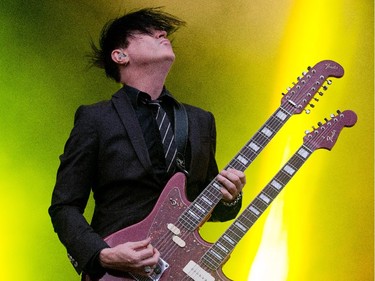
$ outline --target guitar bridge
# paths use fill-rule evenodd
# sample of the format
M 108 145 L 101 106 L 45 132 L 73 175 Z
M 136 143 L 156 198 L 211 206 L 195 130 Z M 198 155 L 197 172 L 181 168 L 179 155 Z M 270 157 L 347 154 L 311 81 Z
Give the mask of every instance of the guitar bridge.
M 165 261 L 163 259 L 159 258 L 159 260 L 155 268 L 152 273 L 148 276 L 143 276 L 136 274 L 129 274 L 137 281 L 156 281 L 160 280 L 161 277 L 165 270 L 169 268 L 169 264 Z

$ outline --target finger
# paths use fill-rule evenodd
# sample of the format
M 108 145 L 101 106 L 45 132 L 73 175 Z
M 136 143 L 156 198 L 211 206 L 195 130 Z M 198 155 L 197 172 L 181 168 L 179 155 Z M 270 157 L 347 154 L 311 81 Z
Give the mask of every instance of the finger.
M 220 189 L 223 195 L 223 199 L 226 201 L 232 201 L 235 197 L 237 193 L 237 191 L 236 186 L 225 177 L 219 174 L 217 177 L 218 182 L 221 183 L 222 187 L 221 189 Z
M 160 255 L 159 251 L 155 248 L 153 250 L 154 255 L 152 257 L 145 259 L 141 262 L 141 265 L 139 269 L 138 267 L 138 270 L 142 270 L 144 271 L 142 275 L 146 274 L 147 275 L 151 274 L 157 266 L 160 256 Z
M 229 168 L 228 171 L 229 172 L 233 174 L 237 175 L 243 185 L 247 184 L 246 183 L 246 177 L 244 173 L 244 172 L 231 168 Z
M 246 182 L 246 178 L 243 172 L 240 171 L 235 169 L 229 168 L 228 170 L 224 170 L 220 172 L 221 173 L 217 176 L 217 180 L 222 184 L 222 188 L 221 191 L 223 195 L 223 199 L 226 201 L 233 201 L 240 193 Z
M 218 181 L 231 193 L 235 193 L 237 189 L 237 185 L 238 187 L 241 183 L 240 179 L 239 178 L 236 174 L 229 172 L 231 171 L 224 170 L 220 172 L 220 173 L 218 176 Z
M 149 238 L 147 238 L 143 240 L 133 242 L 129 242 L 131 248 L 135 250 L 136 250 L 147 247 L 150 243 L 151 242 L 151 238 L 147 237 Z
M 142 249 L 138 249 L 137 251 L 137 255 L 142 262 L 143 265 L 145 261 L 149 259 L 152 259 L 155 255 L 155 249 L 150 243 L 148 246 Z
M 245 174 L 241 171 L 231 168 L 227 169 L 229 170 L 224 170 L 222 171 L 222 175 L 226 177 L 232 184 L 234 184 L 238 194 L 242 189 L 246 183 L 246 179 Z

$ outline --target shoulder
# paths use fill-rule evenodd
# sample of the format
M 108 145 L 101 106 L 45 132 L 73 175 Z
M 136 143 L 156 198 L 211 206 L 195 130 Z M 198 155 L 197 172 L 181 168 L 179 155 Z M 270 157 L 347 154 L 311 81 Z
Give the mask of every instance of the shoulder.
M 93 118 L 97 117 L 101 118 L 105 116 L 114 111 L 114 103 L 118 100 L 126 100 L 125 95 L 122 88 L 116 92 L 112 95 L 111 99 L 99 101 L 95 103 L 84 105 L 79 106 L 76 112 L 75 119 L 79 118 L 83 116 L 87 118 Z
M 210 112 L 201 108 L 191 105 L 187 104 L 183 104 L 186 110 L 189 117 L 194 117 L 194 119 L 197 119 L 202 120 L 202 118 L 211 122 L 214 122 L 214 115 Z
M 124 99 L 125 96 L 123 92 L 123 88 L 114 93 L 111 99 L 99 101 L 91 104 L 81 105 L 80 105 L 76 111 L 76 117 L 81 115 L 88 116 L 97 116 L 98 114 L 107 112 L 113 110 L 113 101 L 117 99 Z
M 189 124 L 189 129 L 192 135 L 196 135 L 197 134 L 201 136 L 201 138 L 205 138 L 216 139 L 216 127 L 214 115 L 210 112 L 201 108 L 192 105 L 184 104 L 188 116 Z
M 86 119 L 95 119 L 96 116 L 101 115 L 100 113 L 107 110 L 111 107 L 112 107 L 110 100 L 104 100 L 106 101 L 102 101 L 91 104 L 85 105 L 80 105 L 77 109 L 75 115 L 75 120 Z

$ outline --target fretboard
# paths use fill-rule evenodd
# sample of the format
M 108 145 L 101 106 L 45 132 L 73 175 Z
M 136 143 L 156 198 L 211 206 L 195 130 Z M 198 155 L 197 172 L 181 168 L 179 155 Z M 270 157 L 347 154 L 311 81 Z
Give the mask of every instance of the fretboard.
M 304 145 L 303 144 L 300 148 L 283 167 L 277 174 L 237 218 L 218 240 L 203 256 L 201 261 L 208 267 L 213 270 L 218 269 L 241 239 L 272 202 L 293 176 L 305 162 L 311 154 L 313 152 Z
M 291 116 L 294 108 L 294 104 L 288 104 L 279 107 L 263 126 L 246 144 L 234 158 L 230 162 L 224 169 L 233 168 L 243 171 L 248 167 Z M 215 178 L 202 192 L 183 213 L 179 218 L 179 223 L 183 225 L 188 231 L 194 231 L 205 219 L 212 211 L 222 198 L 222 194 L 220 190 L 222 186 Z

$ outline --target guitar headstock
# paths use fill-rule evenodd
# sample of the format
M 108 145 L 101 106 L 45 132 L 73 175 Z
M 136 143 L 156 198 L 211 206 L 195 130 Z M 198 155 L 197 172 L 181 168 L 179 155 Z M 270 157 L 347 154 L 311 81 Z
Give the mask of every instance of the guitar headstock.
M 344 127 L 351 127 L 355 124 L 357 120 L 357 116 L 354 111 L 348 110 L 342 112 L 338 111 L 338 115 L 333 115 L 330 120 L 326 119 L 326 124 L 318 123 L 319 128 L 315 129 L 311 132 L 308 132 L 304 139 L 304 145 L 308 147 L 312 151 L 321 148 L 331 150 L 336 142 L 339 135 L 341 131 Z
M 317 101 L 319 100 L 313 96 L 319 91 L 320 87 L 327 91 L 327 86 L 322 84 L 326 82 L 331 85 L 331 80 L 326 80 L 331 77 L 339 78 L 343 76 L 344 72 L 343 67 L 339 64 L 333 61 L 329 60 L 325 60 L 318 63 L 312 68 L 308 68 L 308 72 L 303 73 L 303 76 L 298 78 L 298 82 L 293 85 L 283 97 L 281 102 L 284 109 L 285 109 L 291 114 L 298 114 L 302 112 L 311 101 L 313 98 Z M 319 92 L 320 96 L 324 93 Z M 309 110 L 306 109 L 306 112 L 309 113 Z

